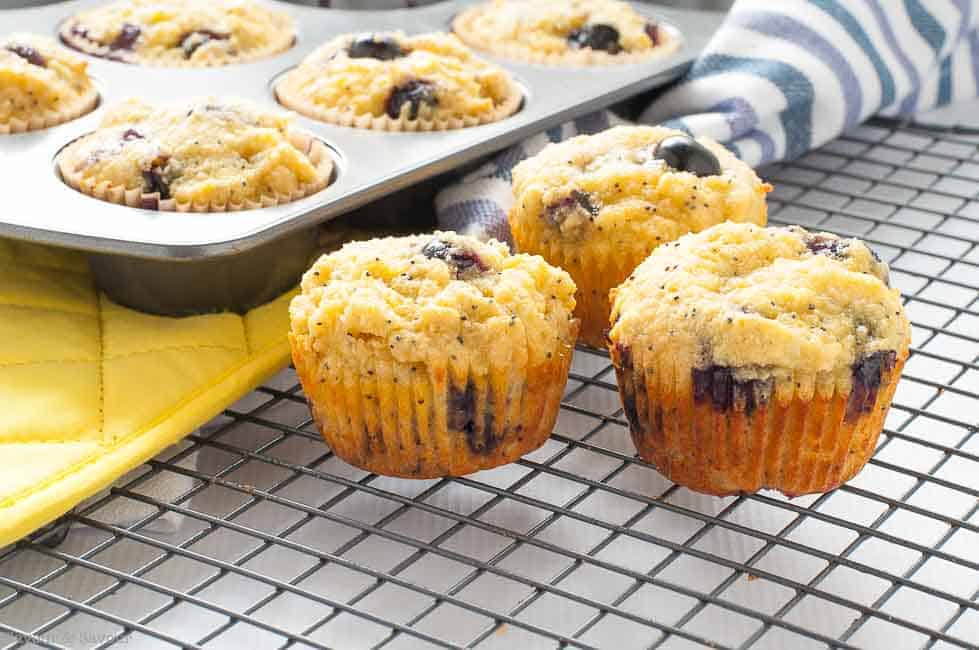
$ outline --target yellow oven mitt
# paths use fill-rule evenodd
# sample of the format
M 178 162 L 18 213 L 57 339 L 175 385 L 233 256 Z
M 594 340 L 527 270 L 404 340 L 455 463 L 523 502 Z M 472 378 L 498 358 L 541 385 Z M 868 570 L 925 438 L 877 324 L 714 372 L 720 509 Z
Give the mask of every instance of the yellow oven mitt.
M 288 363 L 288 305 L 291 293 L 244 315 L 220 314 L 177 319 L 146 315 L 118 306 L 95 290 L 83 254 L 0 239 L 0 546 L 7 545 L 50 522 L 200 426 Z

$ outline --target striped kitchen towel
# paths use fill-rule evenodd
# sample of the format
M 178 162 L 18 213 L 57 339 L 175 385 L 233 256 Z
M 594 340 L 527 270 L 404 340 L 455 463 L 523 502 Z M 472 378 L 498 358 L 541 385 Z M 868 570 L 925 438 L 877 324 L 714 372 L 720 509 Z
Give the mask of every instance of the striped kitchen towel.
M 745 161 L 754 166 L 799 157 L 873 115 L 905 116 L 979 94 L 979 0 L 737 0 L 719 31 L 683 79 L 660 95 L 639 116 L 640 123 L 661 123 L 722 142 Z M 514 165 L 549 144 L 577 134 L 597 132 L 623 121 L 606 111 L 559 126 L 511 148 L 440 193 L 435 201 L 439 227 L 510 242 L 506 213 L 511 204 L 510 172 Z

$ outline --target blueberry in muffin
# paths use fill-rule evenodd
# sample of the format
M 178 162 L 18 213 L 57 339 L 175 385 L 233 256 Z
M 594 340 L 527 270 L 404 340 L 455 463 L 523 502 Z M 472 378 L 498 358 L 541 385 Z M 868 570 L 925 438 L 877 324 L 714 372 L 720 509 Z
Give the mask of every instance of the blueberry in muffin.
M 680 44 L 680 38 L 673 30 L 640 14 L 628 3 L 617 0 L 491 0 L 461 12 L 453 22 L 453 30 L 465 43 L 478 50 L 489 52 L 514 60 L 555 65 L 597 65 L 635 62 L 676 52 Z
M 50 127 L 70 121 L 93 110 L 98 102 L 98 93 L 87 72 L 87 62 L 48 38 L 24 33 L 16 33 L 0 38 L 0 86 L 3 92 L 3 99 L 0 103 L 0 134 L 20 133 Z
M 346 48 L 348 58 L 366 58 L 387 61 L 399 58 L 407 54 L 402 48 L 397 38 L 391 35 L 363 34 L 355 37 Z
M 483 124 L 507 117 L 518 109 L 522 101 L 522 93 L 509 74 L 502 69 L 478 58 L 455 37 L 447 34 L 428 34 L 408 36 L 398 32 L 342 35 L 319 47 L 276 85 L 276 97 L 285 106 L 314 119 L 348 126 L 384 130 L 443 130 Z
M 287 15 L 250 0 L 119 0 L 112 3 L 76 14 L 62 24 L 61 37 L 66 44 L 85 53 L 122 62 L 151 66 L 194 67 L 216 66 L 255 60 L 285 51 L 295 42 L 295 32 L 291 20 Z
M 334 165 L 324 143 L 293 127 L 290 114 L 268 110 L 242 100 L 205 98 L 158 106 L 132 100 L 109 109 L 98 130 L 71 143 L 57 156 L 57 165 L 65 182 L 83 193 L 108 201 L 153 210 L 213 212 L 267 207 L 303 198 L 329 185 Z

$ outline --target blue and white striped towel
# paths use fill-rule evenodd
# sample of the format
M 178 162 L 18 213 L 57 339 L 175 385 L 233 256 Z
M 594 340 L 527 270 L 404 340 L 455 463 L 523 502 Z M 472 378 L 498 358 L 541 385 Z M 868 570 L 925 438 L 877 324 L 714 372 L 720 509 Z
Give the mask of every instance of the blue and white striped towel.
M 683 79 L 659 96 L 638 118 L 644 123 L 660 123 L 719 140 L 752 166 L 799 157 L 873 115 L 903 116 L 979 95 L 979 0 L 737 0 L 724 24 Z M 511 148 L 438 195 L 435 205 L 440 228 L 511 241 L 505 215 L 511 204 L 510 171 L 515 164 L 549 144 L 582 133 L 595 133 L 623 120 L 603 111 L 547 131 Z

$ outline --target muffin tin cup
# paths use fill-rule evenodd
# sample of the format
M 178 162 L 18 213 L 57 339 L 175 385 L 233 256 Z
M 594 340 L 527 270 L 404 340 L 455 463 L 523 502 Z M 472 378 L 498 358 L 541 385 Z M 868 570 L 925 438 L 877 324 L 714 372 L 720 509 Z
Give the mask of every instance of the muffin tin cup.
M 190 68 L 217 67 L 252 62 L 285 52 L 295 44 L 295 35 L 293 34 L 263 48 L 257 49 L 246 54 L 240 54 L 227 60 L 213 57 L 191 61 L 178 58 L 161 57 L 138 60 L 130 53 L 82 38 L 74 34 L 72 30 L 79 23 L 71 17 L 63 22 L 59 30 L 59 35 L 62 42 L 77 52 L 109 60 L 136 65 L 176 68 Z M 113 0 L 106 0 L 105 5 Z
M 333 176 L 334 167 L 332 157 L 327 146 L 310 134 L 299 131 L 292 131 L 286 135 L 291 145 L 305 154 L 320 176 L 317 181 L 299 186 L 292 194 L 269 195 L 239 203 L 213 201 L 206 204 L 183 202 L 173 198 L 162 199 L 158 192 L 146 193 L 140 188 L 132 189 L 104 182 L 98 183 L 84 176 L 80 170 L 70 164 L 70 155 L 74 142 L 58 155 L 58 167 L 63 179 L 68 185 L 82 193 L 100 200 L 136 208 L 149 209 L 167 212 L 194 212 L 207 213 L 262 209 L 296 201 L 316 193 L 328 186 Z
M 97 287 L 116 303 L 146 313 L 176 317 L 219 312 L 245 313 L 275 299 L 296 286 L 299 278 L 314 260 L 319 250 L 317 228 L 313 227 L 291 233 L 281 238 L 232 256 L 180 262 L 94 253 L 89 256 L 90 269 Z
M 232 258 L 268 244 L 267 255 L 274 256 L 275 242 L 401 189 L 454 169 L 555 125 L 615 103 L 645 90 L 666 84 L 684 72 L 721 23 L 721 14 L 636 5 L 638 10 L 653 19 L 672 25 L 684 37 L 680 49 L 673 55 L 641 62 L 595 68 L 537 66 L 512 62 L 484 53 L 478 54 L 509 71 L 523 91 L 519 111 L 491 123 L 449 130 L 400 132 L 354 128 L 297 116 L 296 126 L 330 148 L 335 168 L 334 181 L 323 189 L 301 199 L 262 208 L 204 214 L 143 209 L 96 199 L 72 189 L 56 172 L 55 158 L 68 144 L 98 128 L 105 108 L 134 95 L 156 104 L 204 96 L 239 97 L 269 109 L 284 108 L 276 100 L 273 84 L 317 47 L 342 33 L 402 30 L 412 34 L 449 30 L 453 17 L 475 0 L 452 0 L 419 8 L 385 11 L 349 11 L 308 7 L 269 0 L 257 0 L 291 16 L 297 30 L 295 46 L 281 53 L 250 62 L 219 67 L 175 68 L 134 65 L 90 56 L 88 69 L 101 95 L 100 105 L 92 112 L 59 126 L 20 134 L 0 136 L 0 178 L 4 186 L 5 209 L 0 214 L 0 236 L 80 249 L 102 256 L 95 266 L 106 267 L 108 255 L 157 261 L 160 265 L 120 262 L 117 268 L 136 275 L 145 267 L 147 275 L 126 285 L 151 287 L 160 294 L 140 300 L 98 272 L 98 282 L 113 296 L 131 295 L 125 303 L 178 314 L 219 309 L 228 304 L 245 305 L 254 300 L 227 300 L 228 295 L 242 296 L 252 284 L 247 279 L 232 290 L 216 288 L 215 301 L 203 305 L 196 296 L 185 305 L 172 302 L 186 287 L 175 272 L 172 287 L 158 289 L 168 276 L 162 269 L 222 259 L 233 269 Z M 14 30 L 56 36 L 64 22 L 78 12 L 103 4 L 107 0 L 71 0 L 33 8 L 0 11 L 4 23 Z M 280 256 L 293 254 L 283 243 Z
M 333 107 L 320 106 L 296 94 L 290 94 L 280 87 L 284 79 L 275 88 L 276 98 L 283 106 L 312 119 L 341 126 L 391 132 L 424 132 L 441 131 L 468 128 L 499 121 L 512 115 L 519 110 L 524 100 L 524 92 L 517 83 L 511 84 L 511 93 L 501 104 L 485 115 L 435 119 L 423 117 L 410 120 L 405 111 L 397 119 L 386 115 L 361 114 Z
M 634 442 L 641 458 L 655 466 L 668 479 L 698 492 L 720 496 L 755 492 L 761 489 L 775 489 L 790 497 L 827 492 L 845 483 L 860 471 L 873 453 L 909 352 L 897 358 L 893 367 L 883 373 L 881 383 L 873 401 L 864 400 L 854 406 L 854 396 L 837 385 L 825 390 L 816 387 L 812 376 L 793 382 L 791 390 L 772 389 L 770 397 L 749 406 L 746 400 L 735 397 L 728 408 L 718 409 L 712 402 L 715 396 L 708 394 L 697 400 L 691 379 L 692 369 L 671 358 L 644 359 L 642 354 L 624 354 L 622 348 L 612 344 L 610 350 L 621 398 Z
M 622 53 L 614 55 L 601 51 L 592 50 L 588 48 L 556 54 L 537 52 L 517 44 L 507 44 L 484 38 L 469 26 L 477 14 L 470 12 L 460 12 L 452 21 L 453 30 L 460 35 L 465 43 L 486 53 L 491 53 L 508 61 L 559 67 L 563 66 L 580 67 L 611 66 L 649 62 L 656 59 L 669 57 L 675 54 L 682 44 L 682 36 L 668 25 L 661 27 L 667 41 L 644 53 Z
M 546 442 L 554 426 L 571 363 L 576 327 L 565 350 L 543 364 L 527 368 L 492 364 L 487 373 L 473 373 L 469 367 L 450 361 L 446 356 L 430 358 L 416 364 L 398 362 L 391 354 L 366 350 L 344 350 L 337 354 L 320 355 L 291 334 L 294 363 L 320 432 L 335 454 L 345 461 L 364 470 L 384 475 L 418 479 L 463 475 L 513 462 Z
M 31 115 L 28 120 L 14 119 L 5 124 L 0 124 L 0 136 L 14 134 L 20 134 L 45 129 L 67 123 L 91 112 L 99 105 L 100 97 L 97 88 L 93 85 L 88 93 L 80 97 L 75 101 L 57 111 Z

